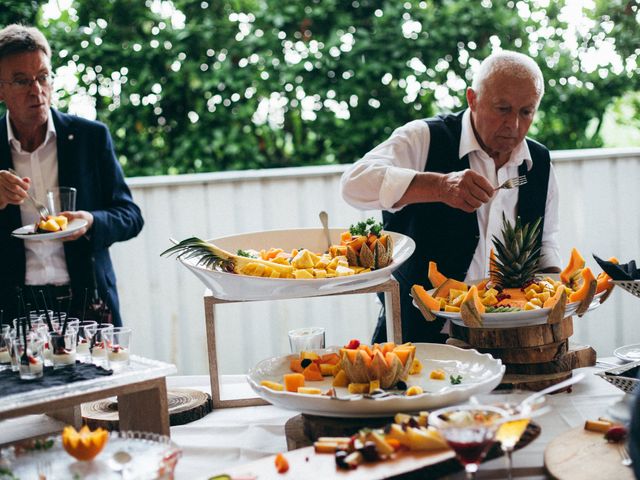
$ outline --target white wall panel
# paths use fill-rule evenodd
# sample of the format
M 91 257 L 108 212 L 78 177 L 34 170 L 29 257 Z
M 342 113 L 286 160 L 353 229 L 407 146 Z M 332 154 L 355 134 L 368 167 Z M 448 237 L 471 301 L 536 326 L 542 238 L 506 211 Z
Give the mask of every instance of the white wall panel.
M 207 365 L 202 284 L 175 260 L 159 257 L 160 252 L 170 246 L 169 237 L 181 239 L 194 235 L 209 238 L 261 230 L 319 226 L 318 211 L 328 211 L 331 227 L 343 227 L 372 215 L 380 218 L 380 212 L 361 212 L 347 205 L 339 195 L 339 179 L 346 166 L 327 166 L 137 178 L 127 180 L 146 220 L 145 227 L 139 238 L 112 246 L 124 321 L 135 329 L 135 346 L 139 354 L 176 363 L 181 374 L 207 373 Z M 561 192 L 561 252 L 567 261 L 571 247 L 578 247 L 592 267 L 600 271 L 591 255 L 616 256 L 621 260 L 640 259 L 640 149 L 599 149 L 556 152 L 552 154 Z M 378 308 L 373 294 L 224 305 L 218 307 L 218 345 L 223 373 L 242 373 L 262 358 L 288 351 L 287 330 L 306 325 L 317 325 L 327 327 L 327 344 L 341 344 L 352 338 L 370 339 L 377 318 Z M 576 321 L 574 340 L 593 345 L 600 354 L 610 354 L 615 346 L 640 341 L 639 301 L 621 289 L 601 308 Z

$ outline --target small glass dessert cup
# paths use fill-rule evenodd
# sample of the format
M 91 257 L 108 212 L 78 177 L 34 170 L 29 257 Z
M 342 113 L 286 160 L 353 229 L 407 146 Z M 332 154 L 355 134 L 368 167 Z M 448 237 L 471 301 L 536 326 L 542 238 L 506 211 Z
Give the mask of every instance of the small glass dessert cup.
M 114 328 L 105 332 L 104 335 L 106 339 L 107 347 L 108 362 L 110 367 L 115 370 L 120 370 L 129 365 L 130 361 L 130 354 L 129 356 L 132 329 L 127 327 L 114 327 Z
M 93 337 L 89 346 L 91 354 L 91 361 L 96 365 L 104 367 L 108 367 L 107 348 L 107 344 L 106 333 L 114 329 L 112 324 L 98 323 Z
M 74 329 L 67 329 L 64 334 L 62 333 L 48 333 L 48 341 L 51 354 L 51 358 L 54 369 L 58 369 L 73 366 L 76 362 L 76 345 L 77 331 Z
M 14 361 L 17 365 L 20 378 L 23 380 L 31 380 L 43 377 L 44 364 L 43 351 L 44 343 L 41 338 L 31 332 L 26 339 L 26 345 L 24 337 L 11 339 L 12 347 L 12 352 L 14 357 Z
M 299 353 L 303 351 L 307 351 L 325 348 L 325 328 L 321 327 L 305 327 L 303 328 L 295 329 L 288 332 L 289 341 L 292 354 Z
M 0 328 L 0 371 L 11 368 L 11 347 L 10 343 L 11 337 L 11 329 L 9 325 L 2 325 Z
M 78 330 L 76 352 L 79 360 L 85 362 L 90 361 L 91 357 L 90 346 L 92 340 L 97 330 L 97 322 L 92 320 L 79 322 L 78 326 Z
M 494 406 L 486 405 L 465 405 L 444 408 L 432 412 L 429 416 L 429 424 L 436 428 L 454 451 L 458 460 L 465 468 L 467 479 L 474 480 L 480 463 L 493 443 L 499 426 L 508 418 L 508 413 L 504 410 Z

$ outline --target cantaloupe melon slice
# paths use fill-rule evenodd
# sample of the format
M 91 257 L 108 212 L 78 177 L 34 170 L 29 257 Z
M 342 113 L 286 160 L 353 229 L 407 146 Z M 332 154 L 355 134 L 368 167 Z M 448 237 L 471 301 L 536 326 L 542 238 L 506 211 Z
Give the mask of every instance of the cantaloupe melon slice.
M 443 274 L 438 271 L 436 262 L 430 261 L 428 268 L 428 278 L 433 287 L 436 288 L 443 284 L 447 279 Z
M 610 295 L 615 285 L 612 283 L 608 283 L 608 287 L 606 291 L 600 299 L 600 304 L 604 303 L 604 301 L 606 301 Z M 615 264 L 619 264 L 619 260 L 615 257 L 610 257 L 608 261 Z
M 561 272 L 560 276 L 560 280 L 565 284 L 569 285 L 572 279 L 573 278 L 578 275 L 580 270 L 584 268 L 585 264 L 585 260 L 577 249 L 573 248 L 571 252 L 571 256 L 568 264 L 566 268 Z
M 596 291 L 597 281 L 590 268 L 586 267 L 581 271 L 582 283 L 579 289 L 571 294 L 569 298 L 569 302 L 574 302 L 579 301 L 580 303 L 576 311 L 577 316 L 585 313 L 590 305 L 591 301 L 592 301 Z
M 469 290 L 469 286 L 462 282 L 449 278 L 434 291 L 433 297 L 437 297 L 448 298 L 449 296 L 449 290 L 453 289 L 465 291 Z
M 467 293 L 460 307 L 461 318 L 466 326 L 472 328 L 479 328 L 483 326 L 482 315 L 485 311 L 485 307 L 482 303 L 479 297 L 477 288 L 474 284 Z
M 435 311 L 439 311 L 440 307 L 440 302 L 427 293 L 425 289 L 420 285 L 413 285 L 411 291 L 413 297 L 417 306 L 427 321 L 432 321 L 436 319 L 436 317 L 433 312 Z
M 564 317 L 566 307 L 567 299 L 566 289 L 563 285 L 557 288 L 557 289 L 555 294 L 543 303 L 543 308 L 552 308 L 548 315 L 547 324 L 554 324 L 560 322 Z

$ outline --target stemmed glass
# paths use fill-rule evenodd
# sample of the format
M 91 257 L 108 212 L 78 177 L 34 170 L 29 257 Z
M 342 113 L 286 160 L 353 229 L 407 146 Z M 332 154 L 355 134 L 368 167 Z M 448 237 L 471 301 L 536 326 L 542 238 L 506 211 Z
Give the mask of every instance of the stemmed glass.
M 444 408 L 432 412 L 429 416 L 429 423 L 436 428 L 454 451 L 459 462 L 464 466 L 467 479 L 472 480 L 476 478 L 476 473 L 481 462 L 495 438 L 496 432 L 501 423 L 508 417 L 508 413 L 504 410 L 494 406 L 486 405 L 465 405 Z
M 491 405 L 504 409 L 511 417 L 499 426 L 495 439 L 500 442 L 502 452 L 504 452 L 507 463 L 507 471 L 508 479 L 512 480 L 513 461 L 512 456 L 517 443 L 525 431 L 531 419 L 548 412 L 550 408 L 546 403 L 546 397 L 542 396 L 523 403 L 524 400 L 532 397 L 530 392 L 525 393 L 519 390 L 510 391 L 471 396 L 470 403 L 474 405 Z

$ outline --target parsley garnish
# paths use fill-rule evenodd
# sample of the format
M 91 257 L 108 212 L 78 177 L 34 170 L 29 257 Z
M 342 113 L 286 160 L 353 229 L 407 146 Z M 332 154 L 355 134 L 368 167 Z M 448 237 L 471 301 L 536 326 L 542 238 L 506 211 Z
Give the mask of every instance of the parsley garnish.
M 378 222 L 372 217 L 365 221 L 361 221 L 355 224 L 351 225 L 350 229 L 349 229 L 352 236 L 357 236 L 361 235 L 366 236 L 369 234 L 379 236 L 381 231 L 383 227 L 382 223 Z
M 452 375 L 450 375 L 450 380 L 451 384 L 455 385 L 457 384 L 461 384 L 462 380 L 462 376 L 460 375 L 455 376 L 455 377 Z
M 240 256 L 249 258 L 253 258 L 253 256 L 248 252 L 244 250 L 240 249 L 237 250 L 237 255 Z

